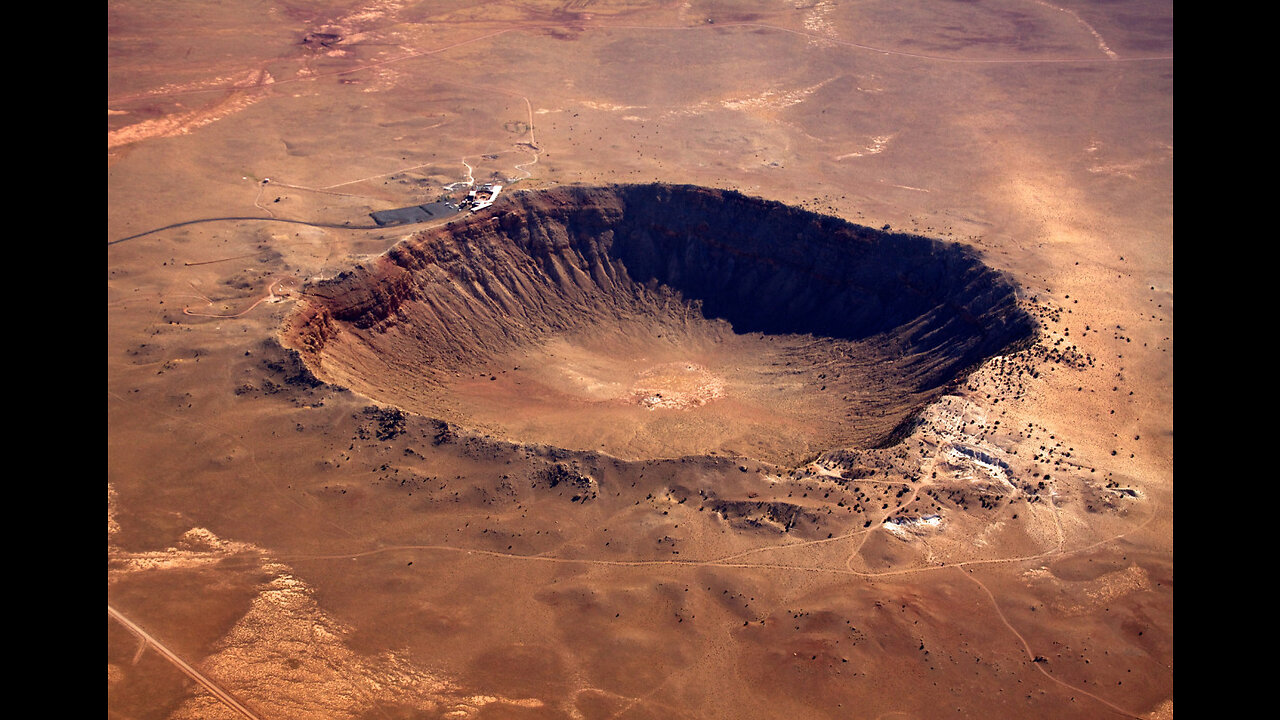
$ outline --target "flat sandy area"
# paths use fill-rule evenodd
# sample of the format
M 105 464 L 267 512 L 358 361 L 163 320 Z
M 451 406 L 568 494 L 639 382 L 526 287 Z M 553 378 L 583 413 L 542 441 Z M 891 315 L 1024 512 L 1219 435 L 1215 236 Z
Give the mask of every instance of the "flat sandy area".
M 113 718 L 1172 718 L 1173 708 L 1173 16 L 1172 3 L 996 0 L 921 3 L 752 0 L 746 2 L 404 3 L 111 2 L 108 7 L 108 715 Z M 688 335 L 662 346 L 648 321 L 602 338 L 570 333 L 504 354 L 421 393 L 383 373 L 359 382 L 320 382 L 281 332 L 318 282 L 367 266 L 429 225 L 377 228 L 369 213 L 436 201 L 492 180 L 505 195 L 567 186 L 657 182 L 727 189 L 859 223 L 964 244 L 1017 284 L 1019 305 L 1040 325 L 1035 343 L 988 360 L 933 401 L 885 447 L 868 448 L 847 389 L 812 402 L 788 390 L 785 361 L 819 357 L 800 341 L 739 334 L 699 317 Z

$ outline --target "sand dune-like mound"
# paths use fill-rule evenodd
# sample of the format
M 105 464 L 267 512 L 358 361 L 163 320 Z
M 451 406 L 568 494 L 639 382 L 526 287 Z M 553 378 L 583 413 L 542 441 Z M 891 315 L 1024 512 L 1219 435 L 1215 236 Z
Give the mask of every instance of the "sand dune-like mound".
M 280 334 L 318 376 L 390 405 L 512 440 L 646 459 L 713 453 L 746 455 L 785 464 L 833 447 L 864 447 L 885 443 L 901 423 L 977 363 L 1033 336 L 1034 321 L 1016 305 L 1013 285 L 963 247 L 917 236 L 887 233 L 733 192 L 689 186 L 635 185 L 592 188 L 570 187 L 508 195 L 490 210 L 416 235 L 371 263 L 309 286 Z

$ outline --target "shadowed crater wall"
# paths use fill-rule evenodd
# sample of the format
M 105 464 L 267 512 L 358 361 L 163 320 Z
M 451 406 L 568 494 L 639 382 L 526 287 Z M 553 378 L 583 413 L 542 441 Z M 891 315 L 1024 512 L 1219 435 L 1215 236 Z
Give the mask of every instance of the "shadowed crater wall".
M 864 447 L 886 442 L 896 427 L 976 364 L 1034 336 L 1034 321 L 1016 305 L 1013 285 L 961 246 L 916 236 L 887 233 L 729 191 L 689 186 L 566 187 L 508 195 L 489 211 L 420 233 L 370 263 L 309 286 L 280 334 L 318 376 L 389 404 L 508 439 L 643 458 L 723 452 L 790 464 L 832 447 Z

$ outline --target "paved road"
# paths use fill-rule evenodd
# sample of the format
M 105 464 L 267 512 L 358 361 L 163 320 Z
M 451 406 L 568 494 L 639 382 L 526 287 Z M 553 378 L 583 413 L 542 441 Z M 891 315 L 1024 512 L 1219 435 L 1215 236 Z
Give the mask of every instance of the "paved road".
M 208 218 L 185 221 L 146 231 L 130 236 L 107 242 L 109 246 L 173 228 L 202 223 L 226 221 L 253 221 L 291 223 L 316 227 L 322 227 L 353 230 L 372 230 L 383 229 L 379 225 L 363 225 L 318 223 L 296 220 L 277 218 L 264 218 L 260 216 L 230 216 L 226 217 Z
M 231 695 L 191 666 L 145 631 L 124 616 L 108 604 L 108 613 L 110 617 L 115 619 L 153 648 L 162 656 L 168 660 L 211 693 L 218 700 L 245 718 L 252 720 L 261 720 L 261 718 L 245 707 Z

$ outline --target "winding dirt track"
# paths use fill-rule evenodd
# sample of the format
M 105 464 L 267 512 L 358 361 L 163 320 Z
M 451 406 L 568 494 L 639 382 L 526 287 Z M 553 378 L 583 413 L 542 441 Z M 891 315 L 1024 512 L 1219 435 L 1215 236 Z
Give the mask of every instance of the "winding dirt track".
M 1001 610 L 994 594 L 979 580 L 972 575 L 972 571 L 964 572 L 958 563 L 955 567 L 960 571 L 962 575 L 978 585 L 989 598 L 997 614 L 1002 622 L 1008 629 L 1021 643 L 1028 657 L 1032 659 L 1033 666 L 1043 675 L 1058 684 L 1070 690 L 1089 697 L 1101 703 L 1113 711 L 1127 717 L 1142 720 L 1143 716 L 1135 714 L 1123 709 L 1104 699 L 1086 690 L 1069 684 L 1047 672 L 1041 663 L 1035 661 L 1035 656 L 1028 642 L 1008 620 Z

